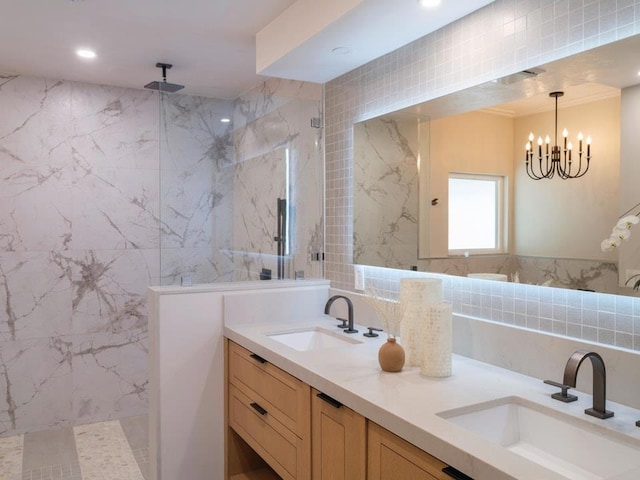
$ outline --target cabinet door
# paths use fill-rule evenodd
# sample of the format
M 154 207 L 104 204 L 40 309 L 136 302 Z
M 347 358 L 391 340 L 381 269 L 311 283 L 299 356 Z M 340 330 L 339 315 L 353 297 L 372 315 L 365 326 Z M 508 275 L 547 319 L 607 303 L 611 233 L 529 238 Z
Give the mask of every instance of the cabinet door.
M 312 480 L 365 480 L 366 474 L 366 419 L 352 410 L 319 392 L 313 389 L 312 400 Z
M 368 421 L 368 480 L 396 480 L 400 479 L 423 480 L 431 480 L 435 479 L 450 480 L 452 479 L 441 471 L 447 465 L 411 444 L 405 441 L 374 423 Z

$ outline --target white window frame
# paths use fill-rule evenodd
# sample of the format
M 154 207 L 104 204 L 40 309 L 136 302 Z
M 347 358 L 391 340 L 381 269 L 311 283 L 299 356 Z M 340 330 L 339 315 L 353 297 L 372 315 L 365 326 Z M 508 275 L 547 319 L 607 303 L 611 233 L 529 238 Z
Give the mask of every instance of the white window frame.
M 476 174 L 456 172 L 450 172 L 448 178 L 448 185 L 450 179 L 461 179 L 470 180 L 493 181 L 496 185 L 495 211 L 496 219 L 496 248 L 480 249 L 467 248 L 459 249 L 448 249 L 449 256 L 470 255 L 476 255 L 503 254 L 506 250 L 506 245 L 505 236 L 507 222 L 506 217 L 506 179 L 504 175 L 484 174 Z M 449 245 L 449 233 L 447 227 L 447 245 Z M 449 214 L 447 214 L 447 222 L 449 218 Z

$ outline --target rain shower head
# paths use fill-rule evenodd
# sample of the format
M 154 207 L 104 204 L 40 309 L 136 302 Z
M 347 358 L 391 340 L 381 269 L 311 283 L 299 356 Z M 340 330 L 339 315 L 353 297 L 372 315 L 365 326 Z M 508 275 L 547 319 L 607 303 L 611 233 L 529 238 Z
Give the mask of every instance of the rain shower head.
M 156 63 L 156 67 L 162 69 L 163 81 L 153 81 L 145 85 L 144 88 L 165 92 L 172 93 L 177 92 L 185 87 L 182 85 L 167 82 L 166 75 L 166 70 L 172 68 L 172 64 L 160 63 Z

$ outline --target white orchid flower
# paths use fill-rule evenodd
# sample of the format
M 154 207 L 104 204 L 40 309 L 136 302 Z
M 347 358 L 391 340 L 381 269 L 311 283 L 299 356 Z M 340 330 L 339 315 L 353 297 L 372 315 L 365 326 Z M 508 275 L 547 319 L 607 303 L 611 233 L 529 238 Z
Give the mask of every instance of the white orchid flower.
M 601 242 L 601 250 L 605 252 L 611 251 L 620 246 L 621 242 L 620 238 L 611 237 L 607 239 L 606 239 Z
M 637 217 L 639 216 L 633 215 L 629 215 L 620 219 L 614 228 L 614 230 L 617 229 L 623 230 L 624 229 L 629 229 L 634 225 L 639 223 L 640 222 L 640 218 Z
M 611 237 L 615 238 L 619 238 L 620 240 L 625 241 L 629 239 L 631 235 L 631 233 L 629 229 L 623 229 L 615 228 L 612 232 Z

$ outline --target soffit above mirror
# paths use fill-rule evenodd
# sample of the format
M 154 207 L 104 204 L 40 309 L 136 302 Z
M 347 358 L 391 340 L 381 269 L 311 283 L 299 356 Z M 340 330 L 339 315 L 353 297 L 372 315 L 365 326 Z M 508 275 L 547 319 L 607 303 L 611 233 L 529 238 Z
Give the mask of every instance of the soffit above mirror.
M 441 28 L 493 2 L 495 0 L 443 0 L 439 6 L 427 9 L 420 6 L 416 0 L 325 0 L 321 2 L 298 0 L 256 35 L 256 72 L 263 75 L 296 80 L 324 83 Z

